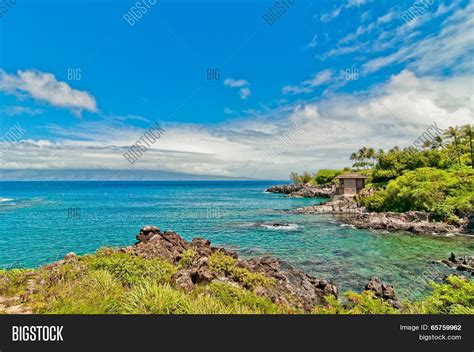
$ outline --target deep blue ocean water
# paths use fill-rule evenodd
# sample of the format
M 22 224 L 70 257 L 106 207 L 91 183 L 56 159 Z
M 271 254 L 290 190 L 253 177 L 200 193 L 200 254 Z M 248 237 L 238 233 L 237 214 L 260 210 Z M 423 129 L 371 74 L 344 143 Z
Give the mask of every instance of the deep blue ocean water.
M 174 230 L 188 240 L 200 236 L 211 240 L 214 244 L 236 250 L 243 256 L 274 255 L 316 276 L 332 279 L 341 290 L 360 290 L 371 276 L 376 275 L 397 287 L 426 286 L 428 280 L 421 275 L 426 270 L 432 271 L 431 259 L 446 259 L 451 252 L 474 255 L 474 239 L 464 237 L 443 237 L 423 236 L 404 233 L 385 233 L 354 229 L 343 225 L 330 215 L 289 215 L 286 210 L 318 202 L 322 199 L 294 199 L 276 194 L 264 193 L 265 187 L 282 182 L 266 181 L 207 181 L 85 182 L 0 182 L 0 268 L 23 267 L 34 267 L 59 259 L 71 251 L 81 254 L 90 253 L 103 246 L 121 246 L 133 244 L 140 228 L 145 225 L 155 225 L 163 229 Z M 276 222 L 289 224 L 288 227 L 276 229 L 270 225 Z M 453 269 L 437 266 L 442 271 L 448 273 Z

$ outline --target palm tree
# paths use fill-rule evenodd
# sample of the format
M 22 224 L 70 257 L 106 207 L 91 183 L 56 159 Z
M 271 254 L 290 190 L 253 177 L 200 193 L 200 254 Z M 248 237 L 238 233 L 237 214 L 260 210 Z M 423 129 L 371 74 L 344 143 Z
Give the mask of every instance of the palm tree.
M 433 141 L 431 145 L 431 148 L 434 150 L 436 150 L 443 146 L 443 138 L 440 136 L 436 136 Z
M 351 152 L 350 159 L 352 161 L 354 161 L 353 166 L 354 167 L 356 167 L 356 163 L 358 166 L 359 161 L 359 157 L 357 153 L 353 152 L 352 154 Z
M 445 136 L 446 136 L 449 138 L 453 138 L 454 142 L 453 141 L 455 148 L 459 166 L 461 166 L 461 162 L 460 158 L 458 142 L 458 131 L 459 133 L 457 126 L 453 127 L 449 127 L 445 132 Z
M 428 140 L 427 140 L 423 142 L 422 148 L 426 148 L 427 149 L 433 146 L 432 142 Z
M 366 156 L 371 160 L 371 166 L 374 167 L 375 163 L 376 153 L 374 148 L 369 148 L 368 150 L 367 148 L 367 152 Z
M 360 161 L 360 165 L 364 167 L 368 165 L 367 164 L 365 161 L 367 158 L 368 150 L 365 146 L 360 149 L 359 148 L 358 154 Z
M 380 159 L 385 153 L 383 149 L 380 149 L 376 152 L 375 157 L 376 163 L 379 163 Z
M 468 125 L 462 126 L 461 131 L 462 135 L 468 140 L 469 149 L 471 157 L 471 168 L 474 168 L 474 161 L 473 142 L 473 129 L 471 125 L 467 124 Z

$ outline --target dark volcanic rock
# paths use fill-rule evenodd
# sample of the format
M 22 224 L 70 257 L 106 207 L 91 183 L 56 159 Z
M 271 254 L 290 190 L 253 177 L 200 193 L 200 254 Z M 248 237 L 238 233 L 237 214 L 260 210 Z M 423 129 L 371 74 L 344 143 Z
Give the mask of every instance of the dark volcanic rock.
M 376 297 L 381 298 L 392 306 L 397 309 L 401 308 L 401 304 L 398 300 L 396 296 L 395 291 L 392 285 L 387 285 L 382 282 L 378 277 L 372 277 L 364 287 L 364 290 L 369 291 L 373 291 Z
M 357 228 L 378 230 L 395 231 L 408 231 L 419 234 L 461 234 L 466 233 L 467 219 L 462 220 L 459 226 L 452 225 L 442 222 L 434 222 L 430 213 L 417 211 L 410 211 L 402 213 L 392 212 L 367 212 L 365 208 L 361 206 L 351 198 L 343 198 L 336 195 L 332 200 L 314 205 L 290 210 L 290 213 L 307 214 L 323 214 L 344 215 L 339 219 L 344 223 L 352 225 Z
M 172 262 L 177 263 L 181 257 L 182 253 L 189 248 L 189 244 L 180 236 L 174 232 L 170 231 L 161 232 L 160 229 L 154 226 L 145 226 L 136 237 L 139 242 L 132 246 L 121 249 L 124 252 L 139 255 L 146 258 L 153 258 L 157 257 L 166 259 Z
M 464 233 L 465 227 L 452 225 L 442 222 L 435 222 L 431 221 L 430 214 L 425 212 L 413 211 L 403 213 L 389 212 L 375 213 L 377 212 L 362 213 L 362 212 L 352 217 L 343 218 L 343 222 L 353 225 L 357 228 L 362 228 L 379 230 L 398 231 L 408 231 L 419 234 L 448 234 L 446 233 L 457 234 Z
M 286 269 L 282 268 L 282 263 L 279 259 L 271 257 L 262 257 L 260 258 L 254 258 L 246 261 L 242 261 L 241 265 L 254 272 L 262 272 L 268 277 L 275 279 L 276 284 L 267 294 L 273 301 L 284 304 L 288 298 L 288 294 L 297 305 L 306 310 L 309 310 L 316 305 L 326 304 L 324 299 L 324 295 L 337 295 L 337 288 L 326 280 L 323 279 L 319 280 L 285 263 Z
M 348 197 L 335 197 L 329 201 L 324 202 L 310 206 L 303 207 L 290 210 L 290 213 L 305 214 L 347 214 L 352 216 L 357 213 L 362 213 L 365 209 L 357 204 L 352 198 Z
M 291 184 L 287 185 L 279 185 L 273 186 L 267 189 L 266 192 L 287 194 L 289 197 L 300 198 L 317 198 L 321 197 L 328 198 L 335 194 L 335 186 L 332 184 L 323 185 L 301 184 Z
M 470 273 L 474 275 L 474 256 L 469 256 L 465 255 L 465 256 L 458 257 L 453 253 L 451 253 L 450 257 L 446 260 L 436 261 L 442 263 L 453 268 L 454 268 L 459 271 L 465 271 Z
M 234 258 L 236 267 L 244 268 L 253 273 L 261 273 L 266 277 L 274 281 L 273 285 L 253 287 L 253 291 L 257 294 L 266 297 L 278 304 L 294 306 L 309 311 L 316 305 L 326 304 L 324 295 L 337 295 L 337 288 L 327 280 L 315 278 L 272 257 L 253 258 L 249 260 L 239 259 L 237 253 L 217 247 L 211 246 L 211 242 L 202 238 L 196 238 L 190 243 L 174 232 L 170 231 L 162 232 L 156 227 L 147 226 L 142 229 L 137 237 L 139 242 L 132 246 L 122 248 L 121 251 L 147 258 L 163 258 L 179 264 L 185 250 L 193 249 L 195 254 L 190 263 L 180 268 L 173 278 L 174 284 L 185 291 L 191 291 L 195 285 L 207 284 L 214 280 L 226 282 L 236 285 L 242 285 L 238 278 L 229 272 L 215 272 L 209 265 L 209 257 L 217 251 Z

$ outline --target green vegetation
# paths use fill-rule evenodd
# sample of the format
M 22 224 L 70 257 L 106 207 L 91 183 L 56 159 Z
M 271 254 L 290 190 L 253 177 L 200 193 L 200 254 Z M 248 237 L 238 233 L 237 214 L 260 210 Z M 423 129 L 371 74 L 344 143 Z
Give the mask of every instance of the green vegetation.
M 457 223 L 459 219 L 456 214 L 472 211 L 474 202 L 474 170 L 467 168 L 446 170 L 427 167 L 409 171 L 389 182 L 385 188 L 378 190 L 374 195 L 361 199 L 365 206 L 371 211 L 394 211 L 401 212 L 413 210 L 433 212 L 435 219 L 445 221 L 452 223 Z
M 363 147 L 356 152 L 351 154 L 350 156 L 350 160 L 354 161 L 353 167 L 366 169 L 370 167 L 370 166 L 374 166 L 377 155 L 378 155 L 373 148 L 369 148 Z
M 312 312 L 315 314 L 474 314 L 474 278 L 469 281 L 466 278 L 453 275 L 448 277 L 445 283 L 440 284 L 432 283 L 433 290 L 429 296 L 422 300 L 414 302 L 402 301 L 402 309 L 396 309 L 380 299 L 375 297 L 373 291 L 366 291 L 362 293 L 347 292 L 345 295 L 347 302 L 343 303 L 333 296 L 325 297 L 328 305 L 315 307 Z
M 474 210 L 474 185 L 472 127 L 467 125 L 460 128 L 450 127 L 444 133 L 424 142 L 420 149 L 411 146 L 404 149 L 395 147 L 386 152 L 381 150 L 374 154 L 372 148 L 363 147 L 358 152 L 351 155 L 351 160 L 355 160 L 354 167 L 364 167 L 363 173 L 370 177 L 367 186 L 373 188 L 377 191 L 368 197 L 359 200 L 371 211 L 388 211 L 403 212 L 413 210 L 431 212 L 434 220 L 443 221 L 453 224 L 459 223 L 459 218 Z
M 15 297 L 24 306 L 36 313 L 69 314 L 229 314 L 292 313 L 295 309 L 278 306 L 266 298 L 256 295 L 251 289 L 260 285 L 272 285 L 274 280 L 259 273 L 252 273 L 246 269 L 237 267 L 234 259 L 219 252 L 214 253 L 210 258 L 216 270 L 230 270 L 242 282 L 242 287 L 224 282 L 214 281 L 209 285 L 195 287 L 192 292 L 183 292 L 172 285 L 172 276 L 183 264 L 174 265 L 162 259 L 147 259 L 106 249 L 51 268 L 0 270 L 0 297 Z M 182 260 L 186 260 L 193 254 L 188 250 Z
M 261 273 L 253 273 L 244 268 L 238 266 L 235 259 L 218 251 L 212 254 L 209 260 L 212 269 L 218 272 L 227 271 L 239 279 L 240 284 L 215 280 L 208 284 L 195 286 L 191 292 L 184 292 L 173 285 L 172 275 L 183 263 L 175 265 L 160 259 L 147 259 L 110 250 L 100 250 L 96 254 L 83 256 L 71 261 L 58 265 L 36 269 L 24 269 L 0 270 L 0 297 L 16 299 L 15 304 L 19 304 L 34 313 L 61 314 L 299 314 L 304 313 L 301 309 L 287 305 L 283 306 L 257 294 L 254 288 L 274 285 L 274 280 Z M 424 300 L 416 302 L 404 302 L 401 310 L 395 309 L 369 292 L 360 293 L 346 292 L 347 303 L 343 303 L 332 296 L 326 297 L 327 305 L 315 307 L 312 313 L 323 314 L 385 314 L 410 313 L 474 314 L 474 279 L 468 280 L 462 277 L 452 276 L 443 284 L 433 284 L 434 291 Z M 186 258 L 192 253 L 188 252 Z
M 311 312 L 315 314 L 395 314 L 399 312 L 386 302 L 383 301 L 375 297 L 373 291 L 365 291 L 360 294 L 352 292 L 346 292 L 344 295 L 348 302 L 344 304 L 335 297 L 333 296 L 329 296 L 325 298 L 328 304 L 327 306 L 321 306 L 315 307 Z
M 196 256 L 196 253 L 194 249 L 191 248 L 186 250 L 182 253 L 181 259 L 179 262 L 179 267 L 182 268 L 188 268 L 192 263 L 193 258 Z
M 331 182 L 336 176 L 340 175 L 343 171 L 341 170 L 321 169 L 315 175 L 313 179 L 316 184 L 326 184 Z
M 290 177 L 291 181 L 295 184 L 305 184 L 311 182 L 313 178 L 313 176 L 307 172 L 302 173 L 304 174 L 299 175 L 298 173 L 294 172 L 293 171 L 290 175 Z
M 216 272 L 224 272 L 236 278 L 238 282 L 242 284 L 242 286 L 246 288 L 251 289 L 255 288 L 259 286 L 266 287 L 272 286 L 274 283 L 274 279 L 266 277 L 264 274 L 251 272 L 247 269 L 242 267 L 237 267 L 235 259 L 220 252 L 221 251 L 216 251 L 210 256 L 209 261 L 209 265 L 211 269 Z
M 291 181 L 295 184 L 303 184 L 310 183 L 314 185 L 318 184 L 321 185 L 329 183 L 337 176 L 343 173 L 343 171 L 350 171 L 350 169 L 338 170 L 326 169 L 322 169 L 313 175 L 307 172 L 305 172 L 301 175 L 295 172 L 290 173 L 290 177 Z

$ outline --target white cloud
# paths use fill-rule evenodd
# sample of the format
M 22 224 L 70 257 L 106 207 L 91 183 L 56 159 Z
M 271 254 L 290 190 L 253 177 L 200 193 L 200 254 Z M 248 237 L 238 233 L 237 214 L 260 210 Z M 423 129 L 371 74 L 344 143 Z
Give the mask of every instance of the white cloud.
M 446 4 L 442 2 L 438 7 L 437 12 L 436 10 L 435 16 L 439 16 L 449 12 L 455 8 L 457 8 L 459 5 L 460 1 L 458 0 L 453 0 L 450 5 L 446 5 Z
M 303 81 L 298 85 L 294 86 L 288 85 L 282 88 L 282 94 L 293 94 L 308 93 L 313 91 L 313 88 L 329 83 L 333 80 L 333 71 L 329 69 L 326 69 L 315 74 L 311 79 Z
M 350 165 L 349 154 L 363 145 L 386 149 L 396 145 L 403 147 L 410 145 L 433 121 L 442 128 L 452 125 L 472 123 L 474 116 L 472 89 L 472 75 L 462 75 L 451 78 L 421 77 L 410 71 L 403 71 L 383 84 L 375 86 L 367 91 L 350 94 L 334 94 L 315 101 L 280 107 L 276 110 L 241 118 L 213 126 L 182 124 L 163 125 L 165 132 L 157 142 L 133 166 L 137 169 L 144 169 L 233 176 L 247 176 L 283 179 L 288 177 L 290 171 L 314 171 L 319 168 L 332 168 Z M 135 142 L 147 130 L 125 125 L 118 121 L 95 122 L 77 121 L 75 128 L 67 130 L 57 126 L 49 126 L 56 139 L 49 141 L 21 141 L 4 153 L 2 168 L 96 168 L 129 169 L 130 165 L 122 156 L 128 146 Z M 302 132 L 294 142 L 282 144 L 281 137 L 296 124 Z M 275 145 L 279 146 L 279 157 L 274 164 L 265 158 L 266 152 Z
M 363 67 L 365 73 L 370 73 L 375 72 L 387 66 L 398 63 L 407 63 L 407 67 L 419 73 L 436 73 L 448 69 L 453 71 L 468 72 L 474 72 L 474 64 L 472 58 L 474 50 L 474 11 L 474 2 L 471 1 L 465 8 L 459 9 L 443 21 L 440 31 L 437 33 L 416 41 L 409 41 L 406 32 L 409 27 L 407 24 L 398 28 L 397 35 L 402 44 L 397 50 L 387 55 L 378 57 L 365 63 Z M 417 21 L 416 24 L 419 25 L 424 21 Z
M 386 14 L 377 18 L 374 22 L 372 22 L 366 25 L 360 25 L 355 32 L 348 34 L 339 41 L 338 46 L 344 45 L 349 43 L 357 39 L 361 36 L 372 32 L 377 29 L 379 29 L 384 26 L 389 24 L 391 22 L 396 18 L 397 18 L 398 12 L 392 9 Z M 342 49 L 337 53 L 346 54 Z
M 242 87 L 248 85 L 248 82 L 245 80 L 237 80 L 230 78 L 228 78 L 224 80 L 224 85 L 231 87 Z
M 239 90 L 239 94 L 242 100 L 243 98 L 244 100 L 248 98 L 248 97 L 251 93 L 249 88 L 248 87 L 244 87 Z
M 313 91 L 314 90 L 310 87 L 306 86 L 301 86 L 287 85 L 282 88 L 282 93 L 285 94 L 294 94 L 309 93 Z
M 346 6 L 348 8 L 356 6 L 359 7 L 369 2 L 369 0 L 349 0 Z
M 248 89 L 249 84 L 246 80 L 240 79 L 241 80 L 236 80 L 231 78 L 227 78 L 224 82 L 224 85 L 229 87 L 236 88 L 240 88 L 239 91 L 239 96 L 244 100 L 248 98 L 250 96 L 251 92 L 249 88 Z
M 317 45 L 317 35 L 314 35 L 311 40 L 306 46 L 306 48 L 315 48 Z
M 326 23 L 327 23 L 338 17 L 341 13 L 342 9 L 345 8 L 360 7 L 369 2 L 371 0 L 350 0 L 345 3 L 345 4 L 338 6 L 334 6 L 332 10 L 326 13 L 322 13 L 319 18 L 320 18 L 321 22 Z
M 40 109 L 34 109 L 29 107 L 23 106 L 7 106 L 7 107 L 0 109 L 0 113 L 2 113 L 8 116 L 13 116 L 18 115 L 25 114 L 33 116 L 41 114 L 45 113 L 44 112 L 44 111 Z
M 330 22 L 331 21 L 340 15 L 342 8 L 342 6 L 336 7 L 335 5 L 334 7 L 330 12 L 321 14 L 320 17 L 321 22 L 326 23 Z
M 0 91 L 11 94 L 21 95 L 25 95 L 41 101 L 44 101 L 54 106 L 69 109 L 79 114 L 82 110 L 94 112 L 98 111 L 95 99 L 90 93 L 71 88 L 69 84 L 57 80 L 54 75 L 50 73 L 46 73 L 34 70 L 20 70 L 15 74 L 9 74 L 0 68 Z

